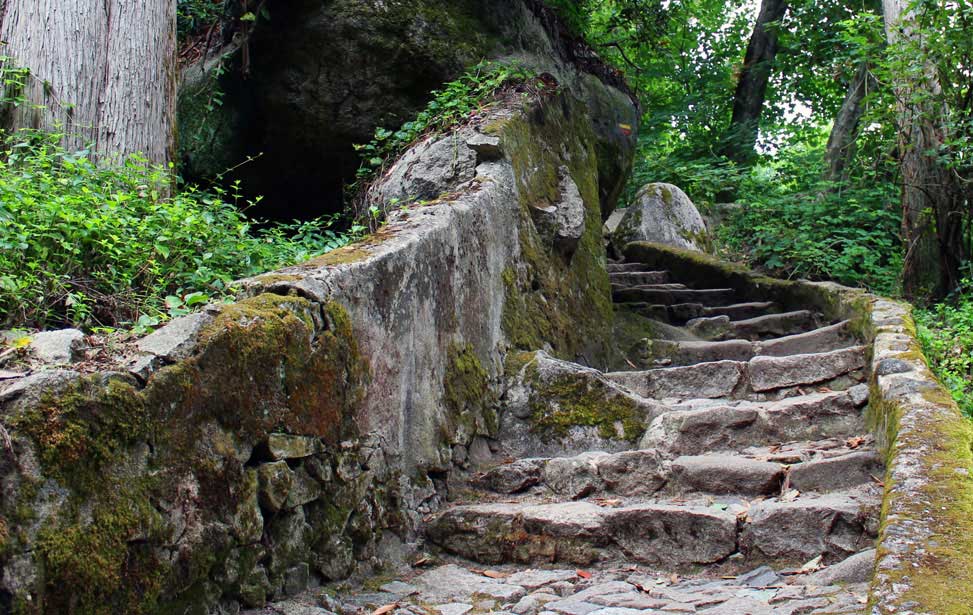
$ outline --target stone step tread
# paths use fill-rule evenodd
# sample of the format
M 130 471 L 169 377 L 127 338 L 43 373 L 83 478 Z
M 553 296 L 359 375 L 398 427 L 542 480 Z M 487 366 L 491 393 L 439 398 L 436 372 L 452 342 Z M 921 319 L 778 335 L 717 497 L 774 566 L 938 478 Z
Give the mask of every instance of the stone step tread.
M 851 437 L 865 430 L 862 407 L 867 399 L 867 386 L 858 385 L 847 391 L 809 394 L 770 402 L 748 402 L 718 403 L 686 410 L 673 410 L 657 416 L 648 427 L 640 442 L 640 448 L 655 448 L 669 455 L 695 455 L 707 452 L 736 450 L 752 446 L 770 445 L 799 440 L 815 440 L 839 437 Z
M 785 336 L 763 341 L 752 341 L 745 339 L 732 339 L 716 341 L 688 341 L 652 340 L 650 350 L 653 360 L 657 365 L 686 366 L 702 363 L 726 360 L 737 361 L 748 361 L 758 356 L 775 357 L 816 354 L 856 347 L 858 343 L 849 331 L 850 321 L 844 321 L 836 324 L 818 328 L 808 332 Z
M 774 337 L 781 337 L 804 333 L 820 328 L 816 315 L 808 309 L 788 312 L 768 314 L 742 320 L 733 320 L 727 315 L 701 317 L 687 322 L 685 327 L 698 337 L 709 340 L 744 339 L 751 341 L 759 341 Z
M 736 292 L 732 289 L 662 289 L 640 288 L 627 288 L 613 291 L 613 301 L 618 302 L 642 302 L 653 304 L 673 305 L 687 303 L 698 303 L 709 306 L 724 306 L 732 304 Z
M 614 284 L 622 284 L 626 285 L 639 284 L 655 284 L 666 283 L 671 279 L 668 271 L 632 271 L 630 272 L 613 272 L 609 273 L 609 279 Z
M 482 563 L 570 562 L 582 566 L 615 556 L 672 569 L 722 562 L 743 546 L 743 559 L 766 560 L 768 555 L 780 562 L 802 563 L 823 553 L 836 561 L 865 548 L 878 530 L 872 519 L 881 502 L 881 491 L 876 488 L 864 488 L 823 495 L 798 495 L 788 499 L 729 500 L 695 501 L 672 499 L 604 506 L 584 501 L 542 504 L 506 503 L 456 505 L 433 516 L 426 530 L 432 542 L 452 553 Z
M 683 324 L 692 319 L 704 317 L 729 316 L 731 321 L 756 317 L 777 312 L 781 308 L 775 303 L 771 302 L 753 303 L 755 302 L 733 304 L 726 306 L 708 307 L 700 303 L 680 303 L 672 305 L 656 304 L 640 301 L 616 301 L 615 303 L 652 318 L 671 324 Z
M 655 269 L 643 263 L 614 263 L 610 262 L 606 264 L 608 273 L 633 272 L 645 272 L 654 271 Z
M 615 453 L 590 452 L 570 457 L 526 458 L 498 466 L 476 476 L 471 482 L 472 487 L 497 494 L 508 495 L 525 493 L 550 494 L 573 500 L 607 494 L 622 497 L 642 497 L 665 493 L 672 494 L 701 493 L 721 495 L 770 496 L 780 492 L 786 480 L 795 488 L 805 491 L 828 492 L 873 482 L 883 471 L 882 461 L 874 450 L 844 446 L 841 451 L 827 442 L 815 448 L 812 442 L 795 458 L 793 449 L 789 458 L 768 453 L 763 456 L 735 452 L 707 453 L 696 456 L 681 456 L 671 459 L 652 448 Z
M 826 352 L 778 357 L 760 355 L 744 361 L 719 359 L 689 364 L 638 370 L 605 373 L 605 378 L 643 397 L 661 400 L 742 399 L 754 396 L 764 396 L 794 390 L 801 394 L 801 388 L 831 383 L 864 368 L 864 347 L 853 347 Z

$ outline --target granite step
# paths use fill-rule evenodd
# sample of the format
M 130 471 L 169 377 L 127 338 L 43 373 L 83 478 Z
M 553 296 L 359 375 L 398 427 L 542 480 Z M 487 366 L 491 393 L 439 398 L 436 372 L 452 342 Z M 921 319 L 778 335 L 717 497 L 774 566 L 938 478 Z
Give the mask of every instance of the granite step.
M 763 315 L 747 319 L 734 321 L 726 315 L 704 317 L 690 320 L 686 324 L 686 329 L 700 338 L 713 341 L 732 339 L 743 339 L 751 341 L 759 341 L 775 337 L 782 337 L 806 333 L 818 327 L 815 314 L 807 310 Z
M 757 356 L 782 357 L 833 352 L 855 346 L 857 342 L 850 332 L 848 320 L 837 324 L 819 328 L 808 332 L 760 341 L 752 341 L 745 339 L 731 339 L 715 341 L 693 341 L 649 340 L 647 350 L 649 357 L 657 366 L 686 366 L 702 363 L 725 360 L 740 361 L 748 361 Z
M 609 372 L 604 375 L 606 379 L 624 387 L 641 397 L 660 400 L 681 399 L 766 399 L 770 396 L 800 394 L 800 387 L 846 388 L 863 380 L 865 360 L 863 347 L 852 347 L 828 352 L 784 356 L 757 356 L 745 361 L 733 360 L 715 360 L 676 366 L 634 371 Z M 736 344 L 722 346 L 739 350 L 741 356 L 749 356 L 749 351 Z M 712 356 L 721 356 L 717 351 Z
M 877 533 L 873 515 L 881 500 L 880 491 L 872 486 L 828 494 L 803 494 L 750 501 L 741 498 L 717 500 L 654 499 L 615 506 L 583 501 L 544 504 L 514 503 L 457 505 L 434 516 L 427 527 L 427 538 L 448 552 L 482 564 L 547 564 L 561 562 L 582 566 L 621 560 L 676 570 L 725 562 L 734 555 L 734 566 L 746 566 L 771 559 L 777 563 L 799 565 L 819 556 L 833 563 L 868 547 Z
M 625 286 L 633 286 L 659 284 L 669 283 L 670 279 L 668 271 L 630 271 L 624 272 L 609 273 L 610 283 Z
M 746 401 L 722 403 L 691 409 L 666 412 L 653 420 L 640 441 L 640 448 L 654 448 L 668 455 L 696 455 L 719 451 L 731 451 L 749 446 L 768 445 L 798 440 L 817 440 L 835 437 L 850 437 L 863 431 L 862 407 L 867 399 L 867 386 L 859 385 L 847 391 L 810 394 L 771 402 L 752 402 Z
M 699 303 L 710 307 L 732 305 L 735 292 L 731 289 L 672 289 L 661 287 L 644 286 L 635 288 L 628 288 L 613 290 L 613 301 L 618 302 L 639 302 L 651 304 L 672 305 L 684 303 Z

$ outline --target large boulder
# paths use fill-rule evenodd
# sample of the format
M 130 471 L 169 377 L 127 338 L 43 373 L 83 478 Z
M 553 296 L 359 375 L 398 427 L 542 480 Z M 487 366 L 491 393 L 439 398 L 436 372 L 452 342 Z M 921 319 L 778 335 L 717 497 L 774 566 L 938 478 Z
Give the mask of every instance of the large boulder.
M 431 97 L 430 93 L 484 59 L 518 62 L 540 72 L 548 72 L 589 107 L 599 165 L 598 192 L 605 213 L 614 206 L 632 164 L 639 112 L 621 78 L 563 30 L 563 26 L 539 0 L 395 0 L 298 0 L 273 7 L 272 21 L 260 22 L 246 46 L 247 58 L 233 45 L 184 71 L 178 111 L 182 173 L 189 179 L 213 178 L 250 156 L 255 158 L 223 178 L 243 180 L 243 190 L 267 197 L 262 214 L 280 218 L 304 217 L 341 210 L 344 185 L 353 180 L 360 161 L 353 144 L 369 143 L 377 126 L 393 130 L 415 117 Z
M 673 185 L 664 183 L 649 183 L 638 192 L 634 204 L 629 207 L 612 235 L 612 243 L 620 249 L 630 242 L 643 241 L 664 244 L 699 251 L 705 250 L 709 242 L 705 222 L 690 198 L 679 188 Z

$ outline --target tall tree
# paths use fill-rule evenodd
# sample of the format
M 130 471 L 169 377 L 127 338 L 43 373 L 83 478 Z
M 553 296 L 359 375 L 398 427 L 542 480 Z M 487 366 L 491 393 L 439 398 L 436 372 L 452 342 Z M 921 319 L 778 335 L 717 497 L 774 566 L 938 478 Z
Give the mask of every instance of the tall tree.
M 746 163 L 753 159 L 759 129 L 759 122 L 763 109 L 773 65 L 779 46 L 779 23 L 785 15 L 789 6 L 788 0 L 762 0 L 760 9 L 753 32 L 748 45 L 741 74 L 735 92 L 731 124 L 725 139 L 724 152 L 731 160 L 742 163 Z
M 21 95 L 28 101 L 8 115 L 9 129 L 28 127 L 64 132 L 66 146 L 77 147 L 93 143 L 95 153 L 102 157 L 140 152 L 153 162 L 166 163 L 172 158 L 176 80 L 175 51 L 176 41 L 176 0 L 3 0 L 0 4 L 0 40 L 6 44 L 0 51 L 6 61 L 30 70 L 30 75 Z
M 867 61 L 861 61 L 855 73 L 841 107 L 834 121 L 825 152 L 825 180 L 829 182 L 837 182 L 844 179 L 847 167 L 854 154 L 857 133 L 864 110 L 864 102 L 868 92 L 874 89 L 875 81 Z
M 957 285 L 961 263 L 967 258 L 964 239 L 963 197 L 954 175 L 944 165 L 938 154 L 944 140 L 945 105 L 936 69 L 929 60 L 926 47 L 917 18 L 916 5 L 909 0 L 883 0 L 886 35 L 894 57 L 899 57 L 892 74 L 897 103 L 898 144 L 902 183 L 902 234 L 906 251 L 903 269 L 903 291 L 907 297 L 923 299 L 940 295 Z

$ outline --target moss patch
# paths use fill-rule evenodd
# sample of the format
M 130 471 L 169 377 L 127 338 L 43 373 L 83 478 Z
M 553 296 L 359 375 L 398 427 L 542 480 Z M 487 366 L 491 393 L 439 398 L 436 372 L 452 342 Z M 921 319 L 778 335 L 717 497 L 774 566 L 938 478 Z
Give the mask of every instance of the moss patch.
M 477 356 L 471 344 L 460 345 L 454 344 L 449 348 L 444 379 L 444 404 L 448 411 L 452 436 L 464 441 L 474 434 L 495 435 L 500 426 L 496 410 L 497 398 L 490 385 L 489 375 Z
M 532 429 L 548 440 L 567 436 L 573 427 L 596 427 L 601 438 L 625 440 L 631 442 L 637 441 L 645 431 L 645 419 L 637 404 L 631 399 L 611 390 L 604 382 L 594 379 L 565 376 L 556 378 L 549 382 L 538 382 L 531 397 Z
M 598 171 L 592 136 L 585 116 L 562 96 L 539 102 L 525 117 L 509 119 L 503 126 L 503 141 L 514 168 L 520 203 L 518 230 L 521 258 L 519 264 L 504 271 L 505 300 L 502 319 L 503 331 L 516 349 L 528 351 L 549 347 L 554 355 L 569 360 L 581 360 L 594 365 L 606 365 L 611 355 L 610 338 L 613 313 L 610 286 L 604 263 L 604 252 L 601 242 L 601 216 L 598 189 Z M 585 204 L 585 230 L 574 253 L 568 259 L 543 242 L 530 215 L 532 208 L 550 206 L 559 200 L 563 164 L 577 186 Z

